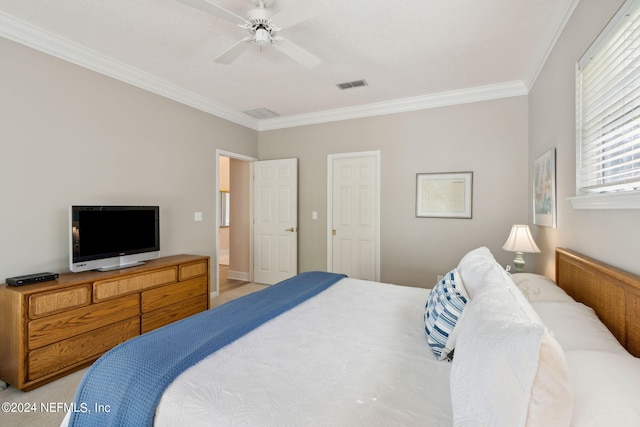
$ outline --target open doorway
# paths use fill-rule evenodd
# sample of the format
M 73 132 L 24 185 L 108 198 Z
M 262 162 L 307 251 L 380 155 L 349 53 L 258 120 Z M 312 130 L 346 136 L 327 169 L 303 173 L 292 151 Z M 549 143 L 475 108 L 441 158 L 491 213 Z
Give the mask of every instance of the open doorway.
M 251 231 L 251 163 L 257 159 L 233 153 L 217 150 L 216 154 L 218 167 L 217 186 L 217 217 L 216 250 L 218 262 L 216 264 L 216 294 L 231 290 L 250 282 L 252 278 Z

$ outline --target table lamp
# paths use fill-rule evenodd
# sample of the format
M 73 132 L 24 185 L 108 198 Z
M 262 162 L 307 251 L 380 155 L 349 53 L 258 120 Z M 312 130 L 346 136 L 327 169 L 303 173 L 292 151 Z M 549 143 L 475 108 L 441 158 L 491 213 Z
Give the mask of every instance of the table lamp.
M 509 236 L 503 247 L 504 250 L 514 252 L 516 253 L 516 257 L 514 260 L 515 273 L 522 272 L 525 264 L 523 257 L 523 253 L 537 253 L 541 252 L 537 246 L 530 232 L 528 225 L 513 225 Z

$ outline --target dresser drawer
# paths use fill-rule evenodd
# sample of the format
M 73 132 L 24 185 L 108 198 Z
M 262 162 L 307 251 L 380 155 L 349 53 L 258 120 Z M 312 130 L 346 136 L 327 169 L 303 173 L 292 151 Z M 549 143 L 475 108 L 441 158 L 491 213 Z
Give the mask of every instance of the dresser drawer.
M 145 333 L 181 319 L 185 318 L 203 311 L 207 310 L 209 296 L 204 294 L 166 307 L 155 311 L 143 314 L 142 317 L 141 332 Z
M 54 291 L 40 293 L 29 296 L 29 317 L 33 319 L 69 309 L 88 305 L 91 301 L 91 284 L 89 283 L 83 285 L 75 286 Z
M 125 276 L 117 279 L 100 281 L 94 283 L 94 301 L 100 301 L 140 291 L 147 288 L 172 283 L 177 281 L 177 268 L 174 267 L 137 275 Z
M 207 294 L 208 282 L 206 275 L 197 278 L 160 287 L 149 290 L 142 293 L 142 312 L 144 313 L 158 309 L 200 295 Z
M 97 328 L 139 315 L 139 294 L 134 294 L 100 303 L 37 319 L 28 323 L 28 345 L 31 350 L 84 333 Z
M 180 280 L 184 280 L 199 276 L 208 275 L 208 261 L 200 261 L 195 263 L 185 264 L 180 266 L 179 276 Z
M 88 366 L 104 353 L 118 344 L 141 334 L 143 320 L 146 332 L 205 310 L 209 308 L 210 262 L 208 256 L 181 254 L 149 260 L 141 266 L 104 272 L 88 271 L 77 273 L 62 273 L 57 280 L 22 286 L 0 286 L 0 379 L 21 390 L 28 391 Z
M 89 361 L 98 357 L 113 347 L 139 334 L 140 324 L 138 316 L 118 323 L 100 328 L 84 334 L 61 341 L 30 352 L 28 356 L 28 380 L 33 380 L 61 370 L 72 365 Z

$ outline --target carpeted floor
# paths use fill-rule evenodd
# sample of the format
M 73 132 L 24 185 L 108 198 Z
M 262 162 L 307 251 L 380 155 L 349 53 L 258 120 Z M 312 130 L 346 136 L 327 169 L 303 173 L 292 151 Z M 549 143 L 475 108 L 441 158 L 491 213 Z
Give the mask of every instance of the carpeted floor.
M 0 425 L 4 427 L 33 426 L 52 427 L 60 425 L 66 413 L 68 406 L 73 400 L 77 386 L 88 368 L 86 368 L 29 392 L 23 392 L 12 387 L 0 392 L 0 402 L 2 406 L 0 413 Z
M 219 305 L 223 304 L 229 301 L 240 297 L 263 289 L 269 286 L 253 283 L 249 283 L 222 293 L 218 296 L 212 299 L 211 306 L 212 308 Z
M 40 387 L 29 392 L 23 392 L 11 386 L 0 392 L 0 427 L 55 427 L 60 426 L 69 405 L 73 400 L 77 386 L 88 367 L 53 382 Z M 214 307 L 247 294 L 253 293 L 268 286 L 250 283 L 223 293 L 219 296 L 212 299 L 210 306 Z

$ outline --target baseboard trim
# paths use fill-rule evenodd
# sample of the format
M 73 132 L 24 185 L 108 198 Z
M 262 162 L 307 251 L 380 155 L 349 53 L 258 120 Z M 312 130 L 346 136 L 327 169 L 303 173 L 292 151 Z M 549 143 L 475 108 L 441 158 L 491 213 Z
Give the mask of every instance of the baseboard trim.
M 229 270 L 227 273 L 227 278 L 230 279 L 245 281 L 249 281 L 249 273 L 247 272 L 242 272 Z

